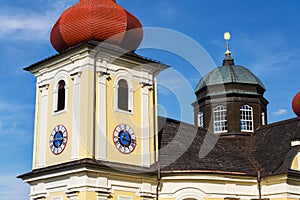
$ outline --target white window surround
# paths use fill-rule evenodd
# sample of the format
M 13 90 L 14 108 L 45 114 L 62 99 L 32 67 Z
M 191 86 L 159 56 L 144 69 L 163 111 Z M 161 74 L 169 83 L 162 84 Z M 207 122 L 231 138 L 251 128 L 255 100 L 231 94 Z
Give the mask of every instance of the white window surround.
M 213 110 L 213 119 L 214 125 L 213 123 L 214 129 L 214 133 L 222 133 L 227 132 L 227 111 L 226 106 L 222 105 L 217 105 Z
M 253 132 L 254 128 L 253 127 L 253 108 L 250 106 L 246 104 L 240 107 L 240 117 L 241 131 L 244 132 Z
M 54 78 L 54 88 L 52 92 L 53 96 L 53 115 L 55 115 L 66 112 L 68 107 L 68 95 L 69 84 L 68 79 L 69 75 L 64 71 L 60 71 Z M 57 108 L 58 91 L 59 81 L 60 81 L 63 80 L 65 83 L 65 106 L 63 110 L 56 112 Z
M 127 196 L 118 196 L 118 200 L 133 200 L 133 197 Z
M 185 188 L 178 190 L 174 195 L 175 199 L 178 200 L 189 200 L 193 199 L 202 200 L 204 199 L 205 193 L 201 190 L 197 188 Z
M 204 115 L 203 111 L 200 111 L 198 114 L 198 127 L 203 128 L 204 126 Z
M 51 200 L 63 200 L 63 197 L 62 196 L 58 196 L 56 197 L 52 197 Z
M 114 111 L 129 114 L 133 114 L 133 93 L 134 91 L 132 82 L 125 76 L 121 75 L 116 78 L 114 84 Z M 118 82 L 122 79 L 123 79 L 127 81 L 128 87 L 128 111 L 125 111 L 118 108 Z

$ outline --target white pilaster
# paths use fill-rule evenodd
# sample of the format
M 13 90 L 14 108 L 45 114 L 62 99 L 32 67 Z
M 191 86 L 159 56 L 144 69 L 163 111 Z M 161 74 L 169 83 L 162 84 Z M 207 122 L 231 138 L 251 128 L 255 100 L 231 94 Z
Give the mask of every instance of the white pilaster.
M 102 160 L 106 161 L 107 159 L 107 140 L 106 136 L 107 128 L 107 119 L 106 121 L 107 113 L 107 75 L 102 74 L 104 73 L 99 73 L 98 90 L 98 103 L 99 107 L 98 114 L 98 142 L 97 146 L 98 146 L 97 156 L 98 160 Z
M 142 183 L 142 185 L 141 185 L 139 193 L 141 197 L 141 200 L 153 200 L 155 196 L 155 192 L 153 191 L 152 190 L 152 185 L 148 183 Z
M 98 177 L 97 184 L 97 189 L 98 187 L 97 191 L 98 193 L 97 200 L 107 200 L 111 195 L 109 194 L 111 194 L 109 190 L 111 189 L 108 184 L 108 179 L 105 177 Z
M 74 82 L 73 97 L 73 105 L 72 132 L 72 151 L 71 159 L 74 160 L 79 159 L 79 148 L 80 134 L 79 130 L 80 120 L 80 82 L 81 73 L 80 72 L 73 75 L 72 78 Z
M 42 94 L 41 97 L 40 117 L 40 122 L 39 120 L 40 128 L 39 133 L 40 135 L 39 140 L 39 144 L 38 163 L 38 167 L 44 167 L 46 164 L 46 148 L 48 147 L 47 142 L 47 119 L 48 101 L 48 85 L 45 85 L 40 88 Z
M 145 167 L 150 167 L 150 133 L 149 114 L 149 93 L 148 86 L 142 86 L 142 90 L 141 103 L 142 106 L 141 111 L 141 122 L 142 132 L 141 136 L 142 146 L 142 165 Z

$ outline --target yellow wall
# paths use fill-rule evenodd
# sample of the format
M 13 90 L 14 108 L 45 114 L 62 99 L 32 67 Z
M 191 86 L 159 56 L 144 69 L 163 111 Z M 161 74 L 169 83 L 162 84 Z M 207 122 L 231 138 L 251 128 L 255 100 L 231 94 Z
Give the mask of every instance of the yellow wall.
M 85 192 L 80 192 L 78 196 L 78 200 L 97 200 L 97 194 L 96 192 L 84 191 Z
M 141 155 L 142 151 L 141 130 L 142 132 L 141 126 L 142 124 L 141 119 L 142 111 L 141 113 L 142 103 L 142 88 L 140 84 L 136 81 L 132 81 L 134 93 L 133 102 L 133 114 L 123 113 L 114 111 L 114 83 L 117 77 L 111 76 L 111 80 L 107 82 L 107 157 L 108 161 L 125 163 L 127 164 L 140 165 L 142 164 Z M 120 124 L 126 124 L 130 126 L 134 130 L 136 137 L 136 146 L 133 152 L 129 154 L 124 154 L 119 151 L 115 146 L 113 139 L 113 135 L 114 129 Z M 153 163 L 154 157 L 153 155 L 154 149 L 153 128 L 153 124 L 149 124 L 152 129 L 150 132 L 150 146 L 152 154 L 151 159 Z M 149 94 L 149 107 L 152 103 L 152 91 Z M 150 118 L 153 116 L 149 116 Z
M 63 197 L 63 200 L 68 200 L 70 199 L 66 196 L 65 192 L 54 192 L 56 193 L 52 193 L 49 195 L 50 196 L 45 199 L 48 200 L 53 200 L 53 198 L 58 197 Z
M 291 168 L 291 169 L 295 170 L 299 170 L 299 166 L 300 168 L 299 163 L 299 152 L 295 157 L 292 163 Z
M 67 112 L 58 113 L 54 113 L 53 108 L 54 101 L 53 92 L 56 83 L 54 82 L 49 85 L 48 94 L 48 108 L 47 115 L 48 119 L 47 124 L 47 129 L 46 134 L 47 132 L 46 141 L 47 139 L 46 145 L 47 143 L 46 154 L 46 165 L 59 164 L 57 163 L 65 162 L 65 161 L 70 159 L 71 155 L 71 146 L 70 144 L 72 140 L 72 113 L 73 115 L 72 108 L 72 102 L 73 86 L 73 82 L 69 77 L 67 81 L 68 93 L 65 94 L 68 95 L 68 101 L 65 106 L 67 106 L 66 108 Z M 67 130 L 68 134 L 68 139 L 67 144 L 65 148 L 62 153 L 58 155 L 54 155 L 51 151 L 51 150 L 49 146 L 49 141 L 50 135 L 54 127 L 61 124 L 65 126 Z
M 80 112 L 80 130 L 79 128 L 80 135 L 79 140 L 80 138 L 79 145 L 79 158 L 92 158 L 93 149 L 92 145 L 93 133 L 93 94 L 94 90 L 93 81 L 93 70 L 89 69 L 89 70 L 83 72 L 80 79 Z
M 142 131 L 141 127 L 142 123 L 142 85 L 137 81 L 132 81 L 133 89 L 133 114 L 117 112 L 114 109 L 114 83 L 117 77 L 110 75 L 111 80 L 107 80 L 107 131 L 106 135 L 107 139 L 107 160 L 111 162 L 116 162 L 135 165 L 142 165 L 142 139 L 141 141 Z M 66 94 L 68 101 L 66 104 L 67 108 L 65 112 L 54 113 L 53 108 L 54 100 L 53 91 L 57 83 L 53 81 L 49 84 L 48 91 L 47 119 L 46 142 L 46 166 L 67 162 L 71 160 L 72 154 L 73 101 L 74 83 L 70 76 L 66 81 L 68 89 Z M 88 69 L 83 71 L 80 78 L 80 101 L 80 105 L 79 144 L 79 159 L 86 158 L 93 158 L 93 104 L 94 80 L 93 82 L 94 73 L 93 69 Z M 136 137 L 136 146 L 133 152 L 126 154 L 121 153 L 115 146 L 113 139 L 113 135 L 114 129 L 120 124 L 127 124 L 134 130 Z M 66 146 L 62 153 L 58 155 L 53 154 L 49 146 L 49 139 L 53 128 L 60 124 L 64 125 L 68 132 L 68 141 Z M 35 126 L 34 157 L 33 168 L 37 167 L 39 151 L 38 148 L 40 147 L 39 142 L 40 120 L 42 93 L 37 89 L 36 117 Z M 151 163 L 154 163 L 155 144 L 153 125 L 153 91 L 149 91 L 149 104 L 148 102 L 149 110 L 150 136 L 149 138 L 151 157 L 150 156 Z M 98 117 L 100 112 L 98 104 L 96 110 L 96 117 Z M 96 142 L 95 149 L 99 149 L 97 145 L 103 145 Z M 95 130 L 97 134 L 99 130 Z
M 118 197 L 121 196 L 128 197 L 132 197 L 133 200 L 140 200 L 141 198 L 136 196 L 136 193 L 132 192 L 128 192 L 117 190 L 116 189 L 113 195 L 111 195 L 111 199 L 116 200 L 118 200 Z

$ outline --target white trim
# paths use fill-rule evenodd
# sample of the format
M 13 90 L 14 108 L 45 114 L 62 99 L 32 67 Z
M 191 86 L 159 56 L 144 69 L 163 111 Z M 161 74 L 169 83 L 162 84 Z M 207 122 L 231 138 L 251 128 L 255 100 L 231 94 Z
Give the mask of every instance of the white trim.
M 73 97 L 73 108 L 72 127 L 72 142 L 71 159 L 74 160 L 79 159 L 79 151 L 80 129 L 80 88 L 80 84 L 81 72 L 74 74 L 72 78 L 74 82 Z
M 68 73 L 64 71 L 61 71 L 57 73 L 54 78 L 54 88 L 52 92 L 53 94 L 53 115 L 56 115 L 67 112 L 68 104 L 68 94 L 69 86 L 68 77 L 69 77 Z M 64 109 L 60 111 L 55 111 L 57 110 L 57 106 L 58 90 L 58 84 L 62 79 L 65 83 L 65 105 Z
M 150 137 L 149 110 L 149 88 L 145 86 L 146 87 L 142 87 L 141 104 L 142 105 L 141 112 L 141 126 L 142 132 L 141 137 L 142 155 L 142 165 L 145 167 L 150 167 L 150 161 L 151 163 L 150 156 Z
M 37 166 L 38 168 L 43 167 L 46 165 L 46 148 L 48 148 L 47 141 L 47 122 L 48 98 L 48 86 L 45 86 L 39 89 L 41 89 L 41 98 L 40 117 L 40 121 L 38 122 L 40 125 L 40 129 L 39 131 L 40 135 L 39 146 L 38 153 L 39 151 L 38 160 L 38 164 Z
M 133 94 L 134 91 L 132 82 L 129 76 L 131 75 L 127 74 L 124 74 L 123 69 L 121 74 L 120 72 L 119 74 L 115 80 L 114 85 L 114 111 L 129 114 L 133 114 L 134 103 Z M 128 87 L 128 111 L 125 111 L 118 108 L 118 82 L 122 79 L 123 79 L 127 81 Z
M 203 128 L 204 126 L 204 115 L 203 111 L 199 111 L 198 116 L 198 120 L 197 118 L 198 122 L 198 127 Z
M 63 197 L 61 196 L 55 196 L 57 197 L 52 197 L 51 200 L 63 200 Z
M 107 85 L 106 80 L 107 82 L 107 76 L 103 75 L 99 72 L 98 91 L 98 107 L 99 105 L 98 114 L 98 144 L 97 142 L 98 148 L 98 154 L 97 156 L 98 160 L 102 160 L 106 161 L 107 159 L 107 139 L 106 137 L 107 131 Z
M 261 114 L 262 120 L 262 124 L 263 126 L 266 125 L 265 114 L 265 112 L 262 112 Z
M 223 133 L 228 131 L 227 122 L 227 110 L 226 106 L 222 105 L 219 105 L 213 108 L 213 121 L 214 133 Z M 217 129 L 216 123 L 217 123 L 221 124 L 219 126 L 220 130 Z M 217 113 L 218 115 L 218 116 L 216 115 Z
M 199 200 L 203 200 L 205 196 L 206 196 L 204 192 L 197 188 L 185 188 L 178 190 L 174 195 L 176 199 L 177 200 L 183 200 L 192 198 L 193 199 Z
M 127 196 L 119 195 L 118 198 L 118 200 L 133 200 L 133 197 L 129 196 Z

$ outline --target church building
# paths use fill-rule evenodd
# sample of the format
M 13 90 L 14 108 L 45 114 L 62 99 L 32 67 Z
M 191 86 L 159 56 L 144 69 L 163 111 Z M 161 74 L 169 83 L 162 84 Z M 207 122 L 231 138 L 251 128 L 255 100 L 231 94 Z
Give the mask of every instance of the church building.
M 300 117 L 268 125 L 267 114 L 268 101 L 264 96 L 266 88 L 259 78 L 246 68 L 236 64 L 229 50 L 228 43 L 222 65 L 201 78 L 195 89 L 195 100 L 192 104 L 194 111 L 194 125 L 158 116 L 157 106 L 157 75 L 170 66 L 134 53 L 143 39 L 143 30 L 140 21 L 113 0 L 80 0 L 78 3 L 65 10 L 52 28 L 50 39 L 52 46 L 59 53 L 24 68 L 36 77 L 36 96 L 32 171 L 18 176 L 26 183 L 30 185 L 30 200 L 254 200 L 258 199 L 281 200 L 300 200 Z M 300 116 L 300 92 L 295 97 L 292 104 L 296 115 Z M 231 36 L 227 32 L 224 39 L 229 40 Z

